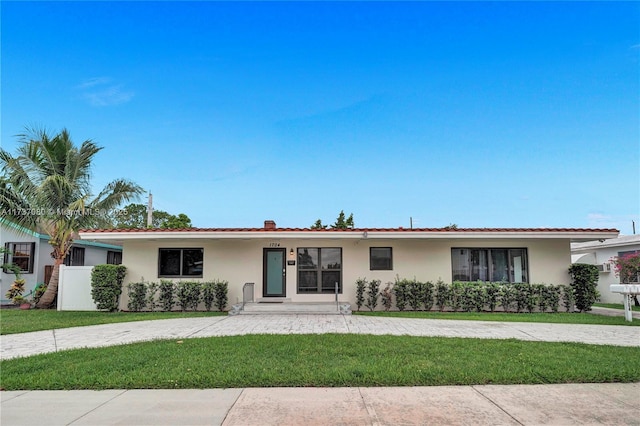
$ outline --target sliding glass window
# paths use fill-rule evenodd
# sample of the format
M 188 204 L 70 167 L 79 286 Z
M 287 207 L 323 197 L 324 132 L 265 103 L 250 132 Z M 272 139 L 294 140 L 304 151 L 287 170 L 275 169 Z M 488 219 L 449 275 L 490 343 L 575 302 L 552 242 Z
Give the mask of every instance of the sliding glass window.
M 203 248 L 159 248 L 158 273 L 158 277 L 202 277 L 203 273 Z
M 516 283 L 521 282 L 528 282 L 527 248 L 508 249 L 500 248 L 452 248 L 452 277 L 453 281 L 479 281 L 502 282 Z

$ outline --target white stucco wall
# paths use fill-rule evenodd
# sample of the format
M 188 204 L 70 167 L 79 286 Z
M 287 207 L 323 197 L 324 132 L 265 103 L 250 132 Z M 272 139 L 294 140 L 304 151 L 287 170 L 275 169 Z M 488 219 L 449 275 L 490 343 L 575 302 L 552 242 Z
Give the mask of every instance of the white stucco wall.
M 39 283 L 43 283 L 45 280 L 45 265 L 53 265 L 54 261 L 51 255 L 53 250 L 52 246 L 48 242 L 48 240 L 41 239 L 37 250 L 38 254 L 36 266 L 34 272 L 36 279 L 34 286 Z
M 572 258 L 578 263 L 584 263 L 596 265 L 610 262 L 613 257 L 617 256 L 619 252 L 624 252 L 640 250 L 640 235 L 633 239 L 633 236 L 627 236 L 617 239 L 621 242 L 617 246 L 614 239 L 603 242 L 602 247 L 598 247 L 595 243 L 590 246 L 579 249 L 572 249 Z M 620 284 L 620 279 L 615 274 L 613 265 L 611 265 L 611 272 L 599 272 L 598 290 L 601 296 L 600 301 L 604 303 L 623 303 L 623 296 L 618 293 L 612 293 L 609 286 L 615 284 Z
M 127 268 L 120 308 L 125 309 L 127 302 L 126 287 L 128 283 L 142 280 L 159 282 L 158 273 L 158 248 L 204 248 L 203 277 L 195 280 L 202 281 L 220 279 L 229 281 L 229 305 L 242 301 L 242 287 L 245 282 L 255 282 L 255 298 L 262 298 L 263 264 L 263 249 L 275 243 L 285 250 L 286 259 L 289 260 L 289 251 L 293 248 L 295 253 L 299 247 L 342 247 L 342 278 L 344 290 L 340 297 L 341 301 L 355 302 L 355 281 L 359 278 L 380 279 L 384 287 L 385 282 L 394 281 L 396 277 L 435 281 L 441 278 L 444 282 L 452 282 L 451 249 L 468 247 L 505 248 L 526 248 L 528 253 L 529 283 L 569 284 L 568 268 L 571 261 L 569 239 L 478 240 L 474 239 L 386 240 L 361 239 L 357 240 L 323 239 L 282 239 L 276 241 L 248 239 L 244 240 L 183 240 L 179 242 L 159 241 L 125 241 L 123 248 L 123 263 Z M 286 266 L 286 297 L 296 302 L 315 301 L 334 301 L 334 294 L 297 294 L 297 266 Z M 393 247 L 393 271 L 369 271 L 369 248 L 373 247 Z

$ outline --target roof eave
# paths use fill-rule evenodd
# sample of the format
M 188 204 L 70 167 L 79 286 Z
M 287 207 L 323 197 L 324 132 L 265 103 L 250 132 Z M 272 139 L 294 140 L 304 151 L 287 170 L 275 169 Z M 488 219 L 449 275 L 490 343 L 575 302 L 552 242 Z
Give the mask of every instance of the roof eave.
M 640 241 L 636 241 L 618 242 L 617 243 L 604 241 L 604 242 L 585 245 L 586 246 L 572 248 L 572 252 L 578 253 L 583 252 L 592 252 L 596 250 L 603 249 L 609 249 L 630 247 L 639 245 Z
M 371 239 L 490 239 L 568 239 L 573 242 L 588 241 L 618 237 L 618 232 L 610 230 L 558 231 L 529 231 L 525 232 L 517 230 L 491 231 L 405 231 L 352 231 L 330 232 L 306 231 L 282 231 L 274 230 L 269 232 L 259 231 L 174 231 L 116 232 L 80 232 L 80 238 L 86 240 L 114 241 L 192 239 L 198 240 L 207 239 L 251 239 L 270 240 L 293 239 L 341 239 L 348 240 Z

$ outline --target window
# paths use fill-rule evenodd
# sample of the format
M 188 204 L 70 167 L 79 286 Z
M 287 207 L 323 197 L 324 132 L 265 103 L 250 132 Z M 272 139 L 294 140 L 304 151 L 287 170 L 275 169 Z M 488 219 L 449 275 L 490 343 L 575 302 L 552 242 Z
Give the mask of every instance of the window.
M 342 292 L 341 274 L 342 270 L 342 262 L 341 258 L 342 252 L 342 248 L 298 248 L 298 283 L 297 285 L 298 293 L 335 293 L 335 284 L 338 283 L 338 292 Z
M 122 252 L 116 251 L 107 251 L 107 264 L 111 264 L 118 265 L 122 264 Z
M 20 273 L 33 273 L 35 247 L 35 243 L 6 243 L 5 247 L 4 264 L 13 264 L 20 268 Z M 3 268 L 4 273 L 9 273 L 11 272 L 8 268 Z
M 452 248 L 452 275 L 453 281 L 477 281 L 502 282 L 516 283 L 521 282 L 528 282 L 527 249 L 522 248 L 514 249 L 503 249 L 465 248 Z
M 159 269 L 158 273 L 159 277 L 203 277 L 203 248 L 167 249 L 162 247 L 159 251 Z
M 84 266 L 85 248 L 81 247 L 72 247 L 71 249 L 65 258 L 64 263 L 67 266 Z
M 370 270 L 393 270 L 392 261 L 392 248 L 388 247 L 370 247 Z

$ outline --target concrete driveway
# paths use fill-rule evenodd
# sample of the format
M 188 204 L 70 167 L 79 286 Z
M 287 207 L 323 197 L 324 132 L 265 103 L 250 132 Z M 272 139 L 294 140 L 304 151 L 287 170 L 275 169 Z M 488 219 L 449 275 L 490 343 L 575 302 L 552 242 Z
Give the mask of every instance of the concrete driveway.
M 31 391 L 0 391 L 1 407 L 0 422 L 3 426 L 20 425 L 348 425 L 417 425 L 436 424 L 459 425 L 557 425 L 580 424 L 640 425 L 640 383 L 622 384 L 603 384 L 445 386 L 441 387 L 267 388 L 180 390 Z M 0 336 L 0 359 L 8 359 L 75 348 L 111 346 L 148 340 L 253 334 L 351 333 L 486 338 L 557 342 L 562 341 L 640 347 L 640 327 L 534 323 L 506 323 L 483 321 L 462 321 L 331 315 L 255 315 L 249 316 L 187 318 L 112 324 Z

